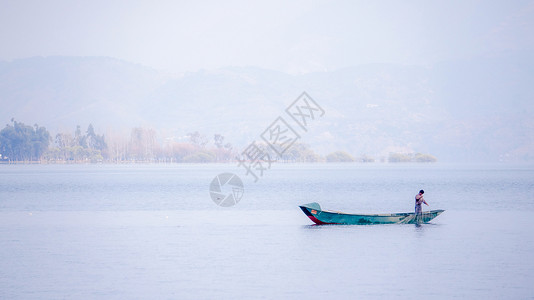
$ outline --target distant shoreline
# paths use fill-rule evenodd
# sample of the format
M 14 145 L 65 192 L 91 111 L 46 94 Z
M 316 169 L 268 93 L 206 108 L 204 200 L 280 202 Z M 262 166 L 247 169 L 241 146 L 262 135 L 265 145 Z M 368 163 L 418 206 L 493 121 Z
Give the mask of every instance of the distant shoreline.
M 170 161 L 120 161 L 118 162 L 108 161 L 97 162 L 83 161 L 74 162 L 62 161 L 10 161 L 12 162 L 5 161 L 0 161 L 0 165 L 119 165 L 152 164 L 156 165 L 159 164 L 193 165 L 209 164 L 214 165 L 234 164 L 238 164 L 238 161 L 210 162 L 192 162 Z M 333 165 L 338 164 L 347 164 L 370 165 L 381 165 L 392 164 L 396 165 L 401 164 L 436 164 L 437 162 L 385 162 L 378 161 L 372 162 L 363 162 L 357 161 L 347 162 L 309 161 L 276 161 L 271 164 L 329 164 Z

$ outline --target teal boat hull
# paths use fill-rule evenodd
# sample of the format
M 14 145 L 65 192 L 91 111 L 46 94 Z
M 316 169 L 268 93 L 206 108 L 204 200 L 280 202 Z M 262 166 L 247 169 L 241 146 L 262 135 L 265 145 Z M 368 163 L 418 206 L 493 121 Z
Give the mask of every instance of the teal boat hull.
M 416 224 L 425 223 L 430 221 L 442 213 L 445 210 L 435 210 L 423 212 L 422 214 L 417 215 L 414 213 L 402 213 L 380 214 L 351 214 L 326 210 L 322 210 L 318 203 L 315 202 L 299 206 L 304 213 L 315 223 L 319 225 L 330 224 L 355 225 L 391 224 Z

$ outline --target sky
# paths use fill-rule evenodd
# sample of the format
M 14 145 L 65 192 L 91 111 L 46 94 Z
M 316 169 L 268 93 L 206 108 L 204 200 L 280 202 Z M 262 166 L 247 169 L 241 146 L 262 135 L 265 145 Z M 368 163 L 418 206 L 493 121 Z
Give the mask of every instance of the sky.
M 24 1 L 0 0 L 0 59 L 5 61 L 36 56 L 107 56 L 141 64 L 161 70 L 179 73 L 232 66 L 254 66 L 295 74 L 332 70 L 368 63 L 383 63 L 431 65 L 441 61 L 504 54 L 516 51 L 527 53 L 534 51 L 534 1 L 278 1 L 117 1 L 113 0 L 77 1 Z

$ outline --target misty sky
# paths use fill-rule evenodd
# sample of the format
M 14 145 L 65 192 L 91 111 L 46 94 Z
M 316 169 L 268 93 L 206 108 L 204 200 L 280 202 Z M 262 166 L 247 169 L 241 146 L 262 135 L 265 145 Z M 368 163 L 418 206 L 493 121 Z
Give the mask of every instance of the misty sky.
M 430 65 L 443 60 L 499 55 L 516 51 L 526 53 L 534 51 L 534 1 L 303 1 L 208 1 L 22 1 L 0 0 L 0 60 L 10 60 L 35 56 L 65 55 L 70 56 L 109 56 L 173 72 L 193 71 L 230 66 L 255 66 L 288 72 L 293 74 L 336 69 L 366 63 L 384 62 L 389 63 Z

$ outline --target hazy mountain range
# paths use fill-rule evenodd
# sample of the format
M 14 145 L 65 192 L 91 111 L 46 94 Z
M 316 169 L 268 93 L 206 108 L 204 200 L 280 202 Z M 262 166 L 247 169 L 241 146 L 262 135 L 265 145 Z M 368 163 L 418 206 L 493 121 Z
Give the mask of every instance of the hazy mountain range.
M 106 57 L 37 57 L 0 63 L 0 122 L 9 123 L 12 118 L 30 125 L 35 123 L 48 128 L 51 133 L 73 131 L 77 124 L 85 128 L 92 122 L 97 132 L 105 133 L 111 130 L 126 131 L 134 127 L 155 128 L 160 139 L 173 138 L 178 140 L 195 130 L 211 138 L 216 133 L 224 135 L 227 141 L 241 148 L 260 138 L 260 134 L 305 90 L 325 111 L 325 115 L 315 121 L 301 139 L 321 154 L 343 149 L 356 156 L 365 154 L 377 157 L 392 152 L 420 152 L 433 154 L 441 161 L 532 161 L 534 148 L 534 66 L 530 60 L 517 56 L 445 62 L 428 67 L 384 64 L 363 65 L 339 70 L 296 75 L 256 68 L 228 68 L 175 75 L 161 72 L 144 66 Z

